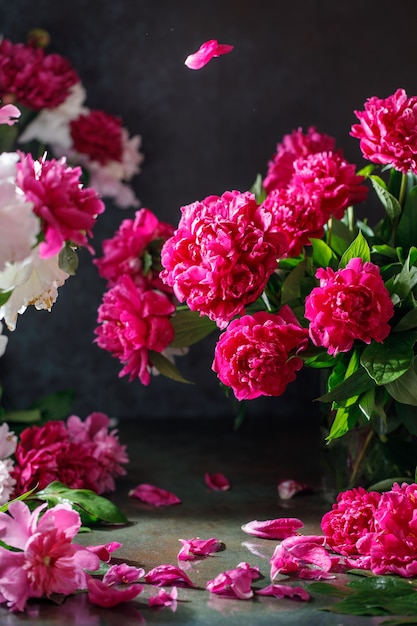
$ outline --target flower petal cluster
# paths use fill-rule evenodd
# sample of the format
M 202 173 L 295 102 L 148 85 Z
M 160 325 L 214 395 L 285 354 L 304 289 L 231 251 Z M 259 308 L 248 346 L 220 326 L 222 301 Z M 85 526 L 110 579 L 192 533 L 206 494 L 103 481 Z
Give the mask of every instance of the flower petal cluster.
M 237 598 L 243 600 L 247 600 L 253 597 L 254 593 L 252 587 L 252 581 L 260 576 L 259 568 L 250 566 L 247 562 L 241 562 L 237 567 L 218 574 L 215 578 L 207 582 L 206 589 L 212 593 L 220 595 L 224 597 Z
M 344 268 L 335 271 L 330 268 L 320 268 L 315 275 L 320 281 L 320 286 L 313 289 L 305 300 L 305 316 L 310 322 L 309 333 L 314 345 L 327 348 L 329 354 L 349 351 L 357 339 L 368 344 L 373 340 L 381 342 L 387 337 L 391 329 L 388 323 L 394 313 L 394 306 L 380 273 L 379 267 L 371 262 L 365 262 L 360 258 L 352 258 Z
M 46 53 L 42 48 L 20 43 L 16 44 L 5 38 L 0 41 L 0 98 L 4 100 L 11 97 L 23 105 L 37 111 L 46 108 L 54 108 L 61 104 L 67 96 L 72 85 L 79 82 L 78 74 L 67 59 L 56 53 Z
M 175 312 L 175 306 L 167 295 L 155 290 L 138 288 L 129 275 L 122 275 L 116 284 L 105 293 L 101 304 L 98 310 L 98 319 L 99 325 L 95 330 L 97 344 L 102 348 L 110 352 L 125 365 L 118 376 L 129 375 L 131 381 L 138 377 L 144 385 L 150 384 L 152 363 L 148 351 L 163 352 L 174 338 L 174 330 L 169 317 Z
M 359 123 L 352 126 L 351 135 L 360 140 L 360 147 L 365 158 L 372 162 L 383 165 L 390 165 L 405 174 L 410 170 L 417 174 L 417 96 L 408 97 L 405 89 L 398 89 L 395 93 L 384 99 L 373 96 L 367 100 L 362 111 L 355 111 L 355 115 L 359 119 Z
M 331 573 L 340 561 L 340 557 L 336 556 L 330 554 L 326 546 L 326 540 L 324 536 L 316 535 L 295 535 L 287 538 L 277 545 L 273 554 L 270 560 L 271 566 L 270 577 L 273 582 L 278 575 L 295 575 L 302 579 L 312 579 L 316 580 L 331 577 Z
M 94 413 L 87 417 L 84 425 L 77 416 L 71 416 L 66 424 L 62 421 L 50 421 L 42 426 L 31 426 L 22 431 L 16 449 L 13 476 L 16 480 L 16 491 L 17 495 L 37 486 L 42 489 L 54 481 L 59 481 L 71 488 L 81 488 L 90 489 L 99 494 L 115 489 L 114 478 L 125 473 L 121 465 L 128 462 L 125 446 L 120 445 L 115 431 L 108 432 L 109 418 L 102 413 Z
M 214 58 L 229 53 L 233 50 L 234 46 L 227 44 L 219 44 L 217 40 L 209 40 L 201 44 L 200 48 L 195 53 L 188 55 L 184 62 L 189 69 L 196 70 L 200 69 L 209 63 Z
M 177 556 L 178 560 L 194 560 L 209 555 L 218 551 L 222 544 L 217 538 L 201 539 L 197 537 L 196 538 L 186 539 L 180 539 L 182 546 Z
M 302 367 L 303 361 L 295 355 L 307 347 L 308 331 L 301 326 L 289 306 L 285 305 L 277 315 L 261 311 L 235 319 L 229 325 L 217 343 L 212 367 L 222 383 L 230 387 L 238 400 L 251 399 L 261 396 L 279 396 L 284 392 L 288 384 L 295 380 L 297 371 Z
M 228 191 L 221 196 L 210 196 L 201 201 L 183 207 L 178 227 L 173 236 L 165 242 L 161 252 L 162 280 L 173 288 L 175 295 L 180 302 L 186 302 L 190 309 L 197 311 L 215 321 L 220 328 L 224 328 L 233 317 L 242 313 L 247 305 L 255 301 L 262 292 L 269 278 L 276 268 L 277 259 L 284 255 L 288 248 L 286 237 L 276 225 L 273 213 L 258 205 L 253 194 L 249 192 Z
M 68 595 L 80 589 L 86 589 L 88 576 L 84 570 L 98 570 L 99 560 L 97 556 L 82 546 L 71 542 L 81 527 L 80 515 L 67 505 L 58 505 L 44 512 L 46 504 L 38 507 L 31 513 L 27 505 L 20 501 L 10 503 L 7 514 L 0 511 L 0 540 L 14 551 L 0 545 L 0 602 L 5 603 L 13 611 L 23 611 L 29 598 L 50 597 L 53 593 Z

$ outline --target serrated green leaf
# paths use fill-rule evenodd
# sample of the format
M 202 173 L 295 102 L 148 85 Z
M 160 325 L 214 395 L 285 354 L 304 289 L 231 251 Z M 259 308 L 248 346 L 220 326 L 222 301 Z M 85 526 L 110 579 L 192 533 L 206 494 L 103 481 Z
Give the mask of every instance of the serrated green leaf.
M 410 368 L 414 356 L 413 349 L 415 343 L 417 339 L 417 333 L 413 331 L 398 333 L 392 333 L 385 339 L 383 343 L 373 342 L 366 347 L 361 356 L 361 363 L 368 373 L 371 378 L 379 385 L 387 385 L 401 376 Z
M 180 382 L 188 384 L 195 384 L 190 381 L 186 380 L 181 374 L 174 364 L 162 354 L 158 352 L 150 350 L 149 353 L 149 358 L 153 366 L 157 369 L 159 373 L 165 376 L 170 379 Z
M 379 199 L 384 207 L 385 210 L 391 221 L 397 220 L 401 213 L 401 206 L 397 198 L 388 191 L 384 182 L 380 177 L 371 174 L 370 179 Z
M 346 250 L 343 254 L 339 264 L 339 268 L 344 268 L 352 258 L 361 258 L 365 262 L 371 261 L 371 256 L 370 249 L 369 245 L 362 233 L 360 231 L 355 239 Z
M 173 340 L 170 344 L 170 347 L 177 348 L 182 348 L 190 346 L 205 338 L 217 329 L 217 325 L 206 316 L 201 316 L 197 311 L 185 310 L 178 310 L 170 320 L 174 328 L 175 335 Z

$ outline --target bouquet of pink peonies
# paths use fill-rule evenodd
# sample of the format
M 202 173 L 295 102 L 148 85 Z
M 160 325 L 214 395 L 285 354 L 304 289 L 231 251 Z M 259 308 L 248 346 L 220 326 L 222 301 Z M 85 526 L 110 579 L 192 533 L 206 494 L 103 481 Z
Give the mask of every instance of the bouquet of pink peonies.
M 110 281 L 98 313 L 97 344 L 119 358 L 124 366 L 121 373 L 148 385 L 153 369 L 180 381 L 183 377 L 173 363 L 171 350 L 182 351 L 214 331 L 219 333 L 212 366 L 222 384 L 231 389 L 238 401 L 283 394 L 302 367 L 319 368 L 326 374 L 326 392 L 319 399 L 331 408 L 326 414 L 326 439 L 331 448 L 354 437 L 354 447 L 343 451 L 350 474 L 344 485 L 398 477 L 411 480 L 417 464 L 415 441 L 417 434 L 417 300 L 417 221 L 417 97 L 408 97 L 403 88 L 385 99 L 369 97 L 362 111 L 354 112 L 359 122 L 352 125 L 351 135 L 359 139 L 363 156 L 370 162 L 360 171 L 347 161 L 333 138 L 312 127 L 304 133 L 300 128 L 282 138 L 263 178 L 259 175 L 251 191 L 229 191 L 182 207 L 178 225 L 173 233 L 145 208 L 138 212 L 134 220 L 125 220 L 113 238 L 104 242 L 103 257 L 96 262 L 100 273 Z M 383 210 L 375 225 L 355 217 L 354 208 L 366 200 L 371 187 Z

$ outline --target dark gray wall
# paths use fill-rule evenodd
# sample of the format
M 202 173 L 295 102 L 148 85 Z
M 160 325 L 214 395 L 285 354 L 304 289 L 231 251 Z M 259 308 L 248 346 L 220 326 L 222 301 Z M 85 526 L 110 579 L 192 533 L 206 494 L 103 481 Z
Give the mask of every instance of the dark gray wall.
M 131 134 L 142 134 L 145 159 L 142 172 L 134 184 L 143 205 L 175 225 L 181 205 L 230 189 L 248 190 L 258 172 L 265 173 L 266 165 L 282 135 L 299 126 L 317 125 L 322 131 L 335 136 L 348 158 L 362 164 L 357 141 L 349 137 L 350 125 L 356 121 L 352 110 L 361 109 L 368 96 L 386 97 L 402 86 L 412 95 L 417 93 L 417 45 L 416 32 L 417 4 L 412 0 L 349 0 L 291 0 L 58 0 L 0 0 L 0 31 L 15 42 L 24 40 L 28 31 L 37 26 L 46 28 L 53 36 L 50 49 L 70 58 L 88 91 L 87 105 L 121 115 Z M 121 417 L 148 416 L 230 416 L 232 405 L 219 389 L 215 375 L 210 371 L 213 344 L 210 340 L 192 350 L 188 358 L 178 361 L 185 375 L 194 378 L 195 386 L 183 386 L 158 377 L 147 387 L 118 378 L 119 362 L 93 344 L 96 313 L 104 289 L 88 253 L 82 253 L 79 273 L 65 284 L 51 313 L 29 311 L 19 318 L 17 329 L 10 337 L 8 352 L 0 361 L 0 379 L 13 403 L 24 408 L 41 395 L 70 387 L 77 392 L 75 410 L 81 417 L 96 409 Z M 283 398 L 258 400 L 249 405 L 249 415 L 309 414 L 316 409 L 310 400 L 318 394 L 317 375 L 304 371 Z M 184 58 L 208 38 L 235 45 L 234 53 L 211 62 L 205 69 L 195 73 L 184 66 Z M 122 219 L 133 215 L 110 206 L 97 223 L 95 245 L 100 254 L 100 240 L 112 236 Z

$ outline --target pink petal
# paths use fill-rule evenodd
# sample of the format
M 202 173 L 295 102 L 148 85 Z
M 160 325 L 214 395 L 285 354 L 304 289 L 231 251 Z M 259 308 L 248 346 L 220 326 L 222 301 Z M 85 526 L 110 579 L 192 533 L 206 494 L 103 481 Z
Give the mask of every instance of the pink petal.
M 142 585 L 135 584 L 121 588 L 110 587 L 99 580 L 90 577 L 87 582 L 88 586 L 88 597 L 90 602 L 104 608 L 110 608 L 133 599 L 142 591 L 143 587 Z
M 87 550 L 94 553 L 99 557 L 101 561 L 108 563 L 111 558 L 111 552 L 123 546 L 121 543 L 114 541 L 109 543 L 95 546 L 87 546 Z
M 17 122 L 21 114 L 21 112 L 15 105 L 11 104 L 6 104 L 0 108 L 0 124 L 6 124 L 11 126 Z
M 283 480 L 278 485 L 278 494 L 281 500 L 286 500 L 290 499 L 298 493 L 306 493 L 311 491 L 311 488 L 306 484 L 300 483 L 294 480 Z
M 137 568 L 133 566 L 130 566 L 125 563 L 117 564 L 110 567 L 103 577 L 103 582 L 108 586 L 116 584 L 127 584 L 136 582 L 146 574 L 143 568 Z
M 233 50 L 233 46 L 226 44 L 219 44 L 217 40 L 208 40 L 201 45 L 198 51 L 188 56 L 185 60 L 185 65 L 190 69 L 196 70 L 200 69 L 209 63 L 211 59 L 229 53 Z
M 147 573 L 144 578 L 147 583 L 160 586 L 167 585 L 172 585 L 174 584 L 192 587 L 196 586 L 181 568 L 168 564 L 162 564 L 154 568 Z
M 258 567 L 251 567 L 247 562 L 242 562 L 235 568 L 221 573 L 213 579 L 208 581 L 205 588 L 211 593 L 220 595 L 224 597 L 235 598 L 243 600 L 247 600 L 253 597 L 253 591 L 251 587 L 252 580 L 260 576 Z
M 204 476 L 206 485 L 213 490 L 220 490 L 224 491 L 229 490 L 231 486 L 229 480 L 221 473 L 210 473 L 206 472 Z
M 136 498 L 148 504 L 155 506 L 168 506 L 181 503 L 181 500 L 174 494 L 166 490 L 157 487 L 153 485 L 144 483 L 137 486 L 129 492 L 129 496 Z
M 296 534 L 296 531 L 300 528 L 304 526 L 303 522 L 297 518 L 276 518 L 278 519 L 261 521 L 255 520 L 245 524 L 240 528 L 246 533 L 257 537 L 269 539 L 280 540 L 285 539 Z
M 203 556 L 207 556 L 219 550 L 221 546 L 221 542 L 215 538 L 204 540 L 197 538 L 186 540 L 182 539 L 178 540 L 182 543 L 182 547 L 177 557 L 180 560 L 193 560 L 196 558 Z
M 175 613 L 177 606 L 177 602 L 178 592 L 177 587 L 173 587 L 170 593 L 163 589 L 159 591 L 158 595 L 150 597 L 148 601 L 149 606 L 152 607 L 158 606 L 169 607 Z
M 264 588 L 256 591 L 257 595 L 273 596 L 279 598 L 298 598 L 307 602 L 310 598 L 309 592 L 303 588 L 299 586 L 292 586 L 280 584 L 272 584 Z

